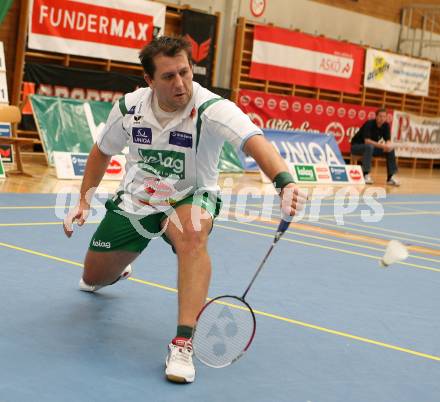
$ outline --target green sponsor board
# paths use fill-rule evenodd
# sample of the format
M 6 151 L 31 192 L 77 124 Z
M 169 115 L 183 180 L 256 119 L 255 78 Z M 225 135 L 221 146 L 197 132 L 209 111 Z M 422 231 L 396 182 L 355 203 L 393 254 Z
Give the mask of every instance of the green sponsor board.
M 165 150 L 139 149 L 139 154 L 143 160 L 143 162 L 138 162 L 140 168 L 144 170 L 158 175 L 164 178 L 171 176 L 177 176 L 181 179 L 185 179 L 185 153 L 180 152 Z
M 88 101 L 38 95 L 30 96 L 36 123 L 49 163 L 53 166 L 53 152 L 89 153 L 96 137 L 105 124 L 113 105 L 107 102 Z M 243 168 L 237 155 L 231 144 L 225 142 L 219 161 L 219 171 L 242 172 Z
M 0 156 L 0 178 L 5 178 L 5 172 L 3 162 L 1 155 Z
M 240 173 L 244 171 L 242 164 L 234 148 L 229 142 L 225 142 L 221 152 L 218 168 L 219 168 L 219 171 L 223 172 Z
M 295 165 L 295 170 L 297 175 L 298 181 L 303 182 L 316 182 L 316 176 L 315 171 L 313 166 L 307 165 Z
M 34 115 L 43 145 L 48 158 L 49 164 L 53 165 L 53 151 L 80 153 L 89 153 L 94 142 L 93 138 L 97 135 L 99 129 L 103 127 L 113 105 L 107 102 L 87 101 L 37 95 L 32 95 L 31 99 Z

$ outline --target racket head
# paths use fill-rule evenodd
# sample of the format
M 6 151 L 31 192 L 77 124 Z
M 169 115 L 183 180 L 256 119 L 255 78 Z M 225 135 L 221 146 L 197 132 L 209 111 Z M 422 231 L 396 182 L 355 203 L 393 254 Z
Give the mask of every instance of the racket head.
M 237 361 L 246 351 L 252 343 L 256 329 L 256 321 L 254 313 L 249 304 L 243 299 L 237 296 L 223 295 L 213 299 L 206 304 L 199 313 L 197 319 L 192 338 L 192 343 L 194 354 L 201 362 L 210 367 L 217 368 L 225 367 Z

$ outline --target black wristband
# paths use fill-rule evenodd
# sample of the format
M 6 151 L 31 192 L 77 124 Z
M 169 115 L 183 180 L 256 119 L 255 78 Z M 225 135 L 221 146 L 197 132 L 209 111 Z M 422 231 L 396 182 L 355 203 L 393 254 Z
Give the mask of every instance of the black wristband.
M 287 184 L 294 183 L 294 180 L 292 176 L 289 172 L 285 171 L 286 172 L 281 172 L 277 174 L 273 180 L 273 184 L 279 193 Z

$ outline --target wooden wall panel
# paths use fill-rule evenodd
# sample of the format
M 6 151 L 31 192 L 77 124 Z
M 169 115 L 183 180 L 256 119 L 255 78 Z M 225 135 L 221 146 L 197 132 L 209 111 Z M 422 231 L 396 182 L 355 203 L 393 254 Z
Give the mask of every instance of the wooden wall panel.
M 400 23 L 401 19 L 401 9 L 408 6 L 417 6 L 417 4 L 423 4 L 440 5 L 440 1 L 430 0 L 311 0 L 319 3 L 340 8 L 374 17 L 383 19 L 397 23 Z M 421 21 L 420 15 L 418 18 L 414 18 L 414 22 L 418 23 L 418 27 L 420 27 Z

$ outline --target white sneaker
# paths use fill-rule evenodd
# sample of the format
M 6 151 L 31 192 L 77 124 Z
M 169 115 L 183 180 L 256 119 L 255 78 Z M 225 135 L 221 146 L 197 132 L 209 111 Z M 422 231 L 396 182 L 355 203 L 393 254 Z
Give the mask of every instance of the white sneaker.
M 372 178 L 370 174 L 365 174 L 364 178 L 365 184 L 374 184 L 374 180 Z
M 108 285 L 88 285 L 88 284 L 84 282 L 82 276 L 79 282 L 79 288 L 81 291 L 90 292 L 94 292 L 100 289 L 105 286 L 110 286 Z M 123 270 L 123 271 L 120 276 L 116 281 L 111 284 L 113 284 L 117 282 L 122 279 L 126 279 L 131 276 L 132 272 L 132 268 L 130 264 Z
M 192 344 L 190 339 L 180 338 L 175 337 L 168 346 L 169 349 L 165 364 L 166 364 L 166 368 L 165 373 L 168 380 L 173 382 L 182 383 L 190 383 L 194 381 L 195 377 L 195 369 L 192 358 L 193 354 Z
M 396 178 L 395 174 L 394 176 L 393 174 L 387 182 L 387 186 L 388 185 L 400 186 L 400 181 Z

